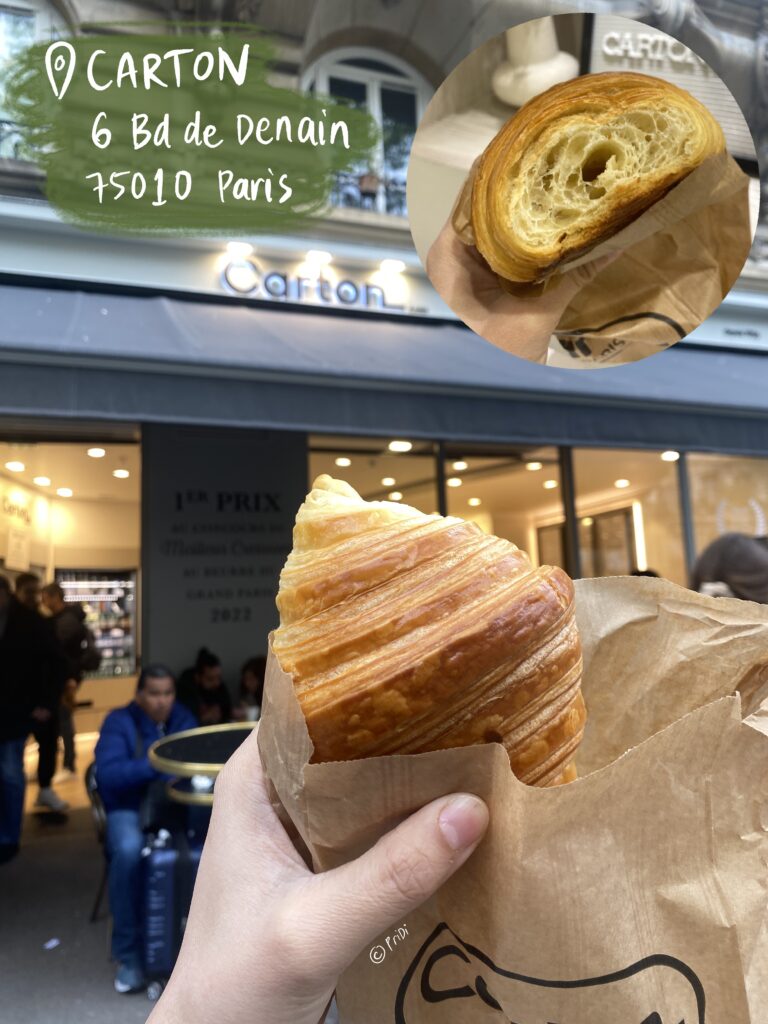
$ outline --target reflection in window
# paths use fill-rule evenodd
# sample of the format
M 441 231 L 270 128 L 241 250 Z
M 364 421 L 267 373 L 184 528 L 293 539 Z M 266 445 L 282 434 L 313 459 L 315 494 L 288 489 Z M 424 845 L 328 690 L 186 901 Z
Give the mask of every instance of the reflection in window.
M 388 439 L 316 435 L 310 439 L 309 484 L 319 475 L 324 473 L 347 482 L 367 500 L 392 500 L 411 505 L 428 515 L 438 511 L 435 457 L 431 442 L 414 442 L 410 451 L 397 453 L 388 450 Z
M 319 94 L 331 96 L 356 108 L 368 111 L 380 127 L 382 135 L 370 163 L 339 174 L 331 199 L 334 206 L 347 208 L 366 209 L 403 217 L 407 215 L 405 190 L 408 158 L 416 128 L 432 92 L 423 80 L 404 65 L 385 54 L 379 54 L 374 51 L 337 51 L 316 63 L 304 79 L 304 88 Z
M 576 449 L 573 455 L 582 575 L 586 577 L 629 574 L 635 570 L 651 570 L 678 584 L 687 585 L 675 452 L 620 450 Z
M 4 73 L 15 56 L 34 42 L 35 31 L 34 14 L 31 12 L 0 6 L 0 158 L 19 158 L 21 154 L 21 137 L 15 123 L 11 121 L 6 109 L 4 89 Z
M 700 554 L 716 537 L 729 532 L 743 533 L 751 536 L 763 536 L 768 534 L 768 460 L 724 455 L 692 454 L 687 457 L 693 513 L 696 550 Z
M 451 445 L 447 448 L 445 467 L 448 514 L 475 521 L 484 531 L 509 540 L 528 553 L 535 564 L 550 564 L 564 566 L 564 553 L 561 538 L 563 517 L 557 449 L 549 447 L 533 449 Z

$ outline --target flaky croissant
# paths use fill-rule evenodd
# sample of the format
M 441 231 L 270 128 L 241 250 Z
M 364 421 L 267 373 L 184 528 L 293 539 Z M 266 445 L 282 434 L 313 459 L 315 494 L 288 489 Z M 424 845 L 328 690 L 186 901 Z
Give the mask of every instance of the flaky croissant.
M 481 156 L 472 185 L 471 216 L 475 245 L 493 271 L 513 283 L 541 281 L 559 265 L 585 253 L 629 224 L 710 156 L 725 151 L 725 140 L 718 122 L 701 103 L 684 90 L 658 78 L 630 72 L 590 74 L 553 87 L 524 105 L 502 128 Z
M 281 575 L 277 601 L 281 623 L 273 636 L 273 650 L 283 670 L 291 675 L 313 744 L 315 762 L 424 751 L 496 741 L 505 745 L 514 772 L 523 782 L 545 786 L 575 778 L 572 760 L 584 729 L 585 711 L 581 693 L 581 651 L 575 623 L 573 585 L 560 568 L 532 568 L 527 555 L 510 542 L 484 534 L 476 524 L 456 518 L 427 515 L 404 504 L 366 501 L 349 485 L 325 475 L 318 477 L 297 516 L 292 549 Z

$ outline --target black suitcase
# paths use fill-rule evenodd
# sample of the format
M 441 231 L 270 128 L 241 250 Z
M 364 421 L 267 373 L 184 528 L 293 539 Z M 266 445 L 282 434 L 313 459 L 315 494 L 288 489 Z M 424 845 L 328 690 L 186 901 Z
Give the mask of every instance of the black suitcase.
M 148 834 L 141 861 L 143 941 L 145 974 L 150 981 L 148 992 L 150 999 L 158 998 L 172 970 L 179 951 L 190 906 L 202 849 L 200 838 L 193 833 L 191 837 L 182 831 L 174 834 L 161 828 L 156 834 Z

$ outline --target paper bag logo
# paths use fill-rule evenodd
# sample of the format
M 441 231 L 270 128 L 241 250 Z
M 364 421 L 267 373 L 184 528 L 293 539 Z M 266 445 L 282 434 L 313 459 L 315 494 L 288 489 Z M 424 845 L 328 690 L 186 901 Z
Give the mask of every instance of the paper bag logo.
M 464 941 L 444 922 L 437 926 L 421 947 L 400 981 L 395 1004 L 394 1024 L 410 1024 L 434 1019 L 426 1012 L 431 1005 L 442 1024 L 604 1024 L 705 1024 L 705 993 L 700 979 L 685 962 L 664 954 L 652 955 L 615 972 L 576 980 L 553 980 L 530 977 L 499 967 L 486 954 Z

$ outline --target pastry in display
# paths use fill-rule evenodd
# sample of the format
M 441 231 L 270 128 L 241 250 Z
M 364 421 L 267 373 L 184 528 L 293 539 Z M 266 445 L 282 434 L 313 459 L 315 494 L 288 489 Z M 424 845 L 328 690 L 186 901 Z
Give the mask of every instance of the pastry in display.
M 586 714 L 581 693 L 581 650 L 575 622 L 573 583 L 559 567 L 533 568 L 527 555 L 509 541 L 484 533 L 476 523 L 422 512 L 401 503 L 365 500 L 347 483 L 321 475 L 297 514 L 292 549 L 282 572 L 277 602 L 281 620 L 271 647 L 282 669 L 291 676 L 314 748 L 313 763 L 392 754 L 407 754 L 488 742 L 503 743 L 517 778 L 532 785 L 547 786 L 575 779 L 573 758 L 583 732 Z
M 529 283 L 543 280 L 560 265 L 581 256 L 628 225 L 711 156 L 726 151 L 723 131 L 708 109 L 686 91 L 659 78 L 632 72 L 590 74 L 555 86 L 527 103 L 503 126 L 481 156 L 471 186 L 471 221 L 476 247 L 493 271 L 510 282 Z

